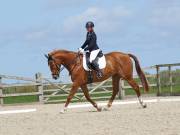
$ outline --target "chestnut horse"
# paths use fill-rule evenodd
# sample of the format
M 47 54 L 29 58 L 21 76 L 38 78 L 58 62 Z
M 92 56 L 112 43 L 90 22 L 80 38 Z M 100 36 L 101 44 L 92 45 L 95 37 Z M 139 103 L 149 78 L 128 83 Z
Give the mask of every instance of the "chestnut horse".
M 93 70 L 93 82 L 100 82 L 109 78 L 112 77 L 112 81 L 113 89 L 111 98 L 110 98 L 108 103 L 106 109 L 109 109 L 112 105 L 113 101 L 115 98 L 119 90 L 119 83 L 120 79 L 126 80 L 129 84 L 135 91 L 139 100 L 139 102 L 144 109 L 146 106 L 141 97 L 140 89 L 138 84 L 137 84 L 133 78 L 133 64 L 131 58 L 135 61 L 135 65 L 137 72 L 138 76 L 139 76 L 142 83 L 144 89 L 146 91 L 150 90 L 145 76 L 141 68 L 138 60 L 135 56 L 131 54 L 127 54 L 119 52 L 112 52 L 105 55 L 106 61 L 107 62 L 106 67 L 102 70 L 103 72 L 103 77 L 99 79 L 96 75 L 96 74 Z M 60 74 L 61 69 L 61 65 L 62 65 L 68 70 L 72 80 L 73 84 L 64 107 L 61 111 L 63 113 L 66 111 L 69 104 L 71 100 L 77 91 L 79 87 L 81 88 L 86 98 L 97 110 L 97 111 L 101 111 L 103 109 L 97 105 L 91 98 L 89 94 L 89 91 L 87 86 L 88 82 L 87 72 L 84 70 L 82 62 L 82 56 L 75 52 L 64 50 L 56 50 L 46 55 L 45 55 L 48 59 L 48 64 L 52 73 L 52 77 L 55 79 L 58 79 Z

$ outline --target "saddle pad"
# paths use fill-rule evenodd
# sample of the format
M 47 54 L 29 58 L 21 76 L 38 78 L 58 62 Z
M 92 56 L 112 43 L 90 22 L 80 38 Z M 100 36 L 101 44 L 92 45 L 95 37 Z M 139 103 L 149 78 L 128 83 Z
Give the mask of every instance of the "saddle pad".
M 106 60 L 104 54 L 102 57 L 98 59 L 98 64 L 100 69 L 102 69 L 106 67 Z M 86 62 L 86 54 L 83 54 L 83 67 L 86 71 L 90 71 L 90 70 L 87 65 Z

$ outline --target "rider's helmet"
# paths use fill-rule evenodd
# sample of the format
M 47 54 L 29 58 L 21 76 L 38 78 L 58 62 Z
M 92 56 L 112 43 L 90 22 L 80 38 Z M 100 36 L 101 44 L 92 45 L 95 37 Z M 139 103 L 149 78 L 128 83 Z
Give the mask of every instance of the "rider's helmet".
M 86 28 L 91 28 L 89 27 L 93 28 L 94 27 L 94 23 L 92 21 L 88 21 L 86 24 Z

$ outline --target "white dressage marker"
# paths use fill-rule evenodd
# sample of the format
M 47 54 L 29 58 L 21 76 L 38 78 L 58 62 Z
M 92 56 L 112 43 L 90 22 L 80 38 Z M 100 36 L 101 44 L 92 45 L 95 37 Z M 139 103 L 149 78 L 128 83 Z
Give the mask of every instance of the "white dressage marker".
M 161 98 L 157 98 L 159 99 L 154 99 L 144 100 L 145 103 L 150 103 L 165 102 L 176 102 L 180 101 L 180 98 L 163 98 L 165 99 Z M 138 101 L 117 101 L 113 102 L 113 105 L 120 105 L 131 104 L 135 104 L 140 102 Z M 73 109 L 74 108 L 85 108 L 92 107 L 92 105 L 88 103 L 86 104 L 79 104 L 75 105 L 71 105 L 67 108 Z M 106 103 L 99 103 L 98 105 L 102 106 L 106 106 L 108 104 Z
M 34 112 L 38 110 L 34 109 L 25 109 L 23 110 L 10 110 L 4 111 L 0 111 L 0 115 L 3 114 L 11 114 L 24 113 Z

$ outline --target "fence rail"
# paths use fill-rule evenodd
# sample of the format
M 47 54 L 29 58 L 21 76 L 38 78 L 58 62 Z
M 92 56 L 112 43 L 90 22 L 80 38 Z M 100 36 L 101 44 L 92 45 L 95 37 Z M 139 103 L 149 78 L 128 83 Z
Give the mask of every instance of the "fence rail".
M 157 89 L 158 87 L 157 95 L 159 96 L 163 95 L 162 90 L 161 84 L 160 69 L 163 68 L 168 68 L 169 78 L 170 93 L 173 93 L 173 85 L 174 85 L 172 81 L 172 67 L 175 67 L 180 66 L 180 63 L 176 63 L 172 64 L 163 64 L 157 65 L 155 66 L 156 70 L 157 74 L 156 72 L 157 84 Z
M 1 82 L 0 93 L 0 97 L 1 105 L 4 105 L 4 98 L 14 97 L 25 96 L 36 96 L 38 97 L 38 101 L 36 102 L 43 103 L 48 103 L 65 102 L 66 98 L 68 95 L 71 88 L 71 84 L 62 84 L 54 83 L 45 78 L 44 79 L 40 73 L 37 73 L 35 76 L 36 79 L 25 78 L 21 77 L 10 76 L 0 75 L 0 80 L 2 83 L 2 78 L 15 79 L 24 81 L 28 81 L 30 83 L 12 84 L 2 84 Z M 112 92 L 112 88 L 111 79 L 109 79 L 102 82 L 90 85 L 89 86 L 89 92 L 92 96 L 95 95 L 101 95 L 92 97 L 92 99 L 98 100 L 111 98 L 110 97 L 110 96 Z M 37 89 L 33 92 L 19 93 L 6 93 L 6 91 L 9 90 L 5 88 L 24 87 L 29 87 L 31 86 L 35 86 L 36 88 Z M 125 91 L 123 90 L 131 88 L 130 86 L 126 85 L 125 85 L 123 80 L 121 80 L 120 83 L 120 91 L 117 97 L 118 98 L 123 99 L 125 95 Z M 85 97 L 83 93 L 79 90 L 75 97 L 72 101 L 84 101 L 85 99 Z M 156 75 L 147 75 L 147 77 L 156 77 Z M 150 84 L 150 86 L 154 87 L 157 85 L 155 84 Z M 53 88 L 45 88 L 49 86 L 53 86 Z M 138 78 L 136 75 L 135 78 Z M 142 87 L 142 85 L 139 86 Z
M 43 77 L 41 73 L 37 73 L 35 76 L 35 79 L 23 77 L 0 75 L 0 104 L 3 105 L 5 104 L 4 101 L 7 98 L 19 97 L 28 96 L 36 96 L 38 100 L 35 102 L 44 103 L 50 103 L 63 102 L 67 99 L 66 98 L 69 93 L 71 86 L 71 84 L 67 84 L 57 83 L 52 82 L 48 79 Z M 170 64 L 158 65 L 147 68 L 144 69 L 156 69 L 157 73 L 158 74 L 150 75 L 146 75 L 149 81 L 149 86 L 152 87 L 157 87 L 157 91 L 156 91 L 158 96 L 161 95 L 161 89 L 160 68 L 163 67 L 168 67 L 169 75 L 169 79 L 170 91 L 172 92 L 173 87 L 172 76 L 171 71 L 172 73 L 172 66 L 180 66 L 180 62 L 175 64 Z M 90 95 L 91 93 L 92 99 L 99 100 L 110 98 L 112 92 L 112 88 L 111 79 L 109 79 L 102 82 L 90 85 L 88 86 Z M 126 96 L 125 94 L 127 90 L 131 88 L 124 80 L 120 80 L 120 90 L 118 96 L 117 94 L 117 98 L 122 99 Z M 35 90 L 29 92 L 21 93 L 23 92 L 17 93 L 18 92 L 12 93 L 13 92 L 7 93 L 7 91 L 11 91 L 8 89 L 15 88 L 17 87 L 35 87 Z M 26 81 L 26 83 L 16 84 L 4 84 L 2 83 L 2 79 L 9 79 Z M 80 89 L 78 92 L 73 99 L 73 101 L 83 101 L 86 99 Z M 137 81 L 138 76 L 134 76 L 134 77 Z M 138 86 L 142 87 L 142 84 Z

